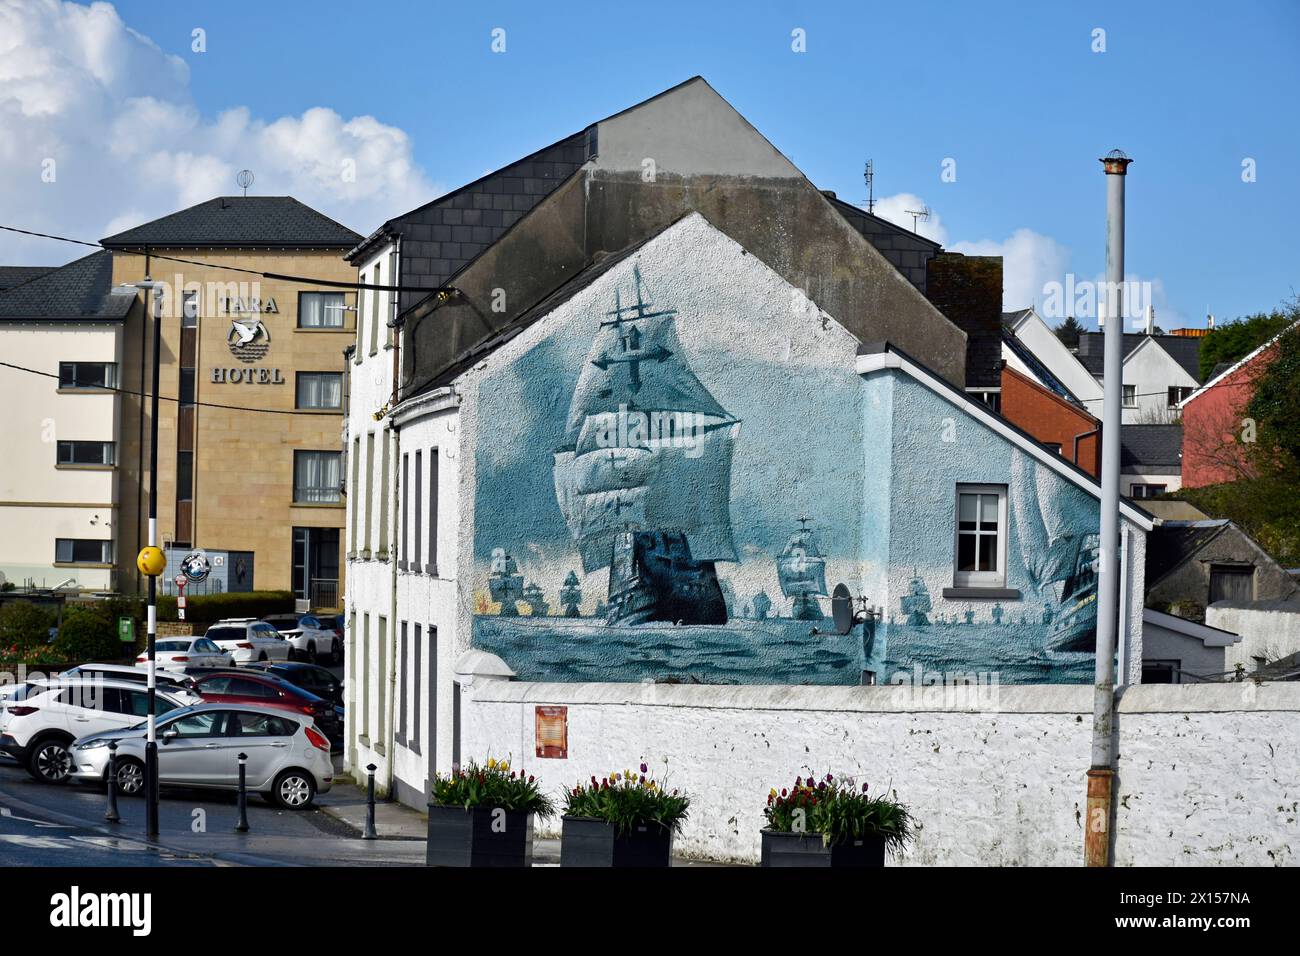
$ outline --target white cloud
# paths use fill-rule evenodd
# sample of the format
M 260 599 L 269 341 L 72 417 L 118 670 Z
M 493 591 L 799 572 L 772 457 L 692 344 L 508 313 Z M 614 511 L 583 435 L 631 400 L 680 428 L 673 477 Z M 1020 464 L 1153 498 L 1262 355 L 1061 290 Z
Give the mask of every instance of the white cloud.
M 220 195 L 237 194 L 234 173 L 248 167 L 257 175 L 251 194 L 292 196 L 364 234 L 391 216 L 427 201 L 442 192 L 416 167 L 408 134 L 368 116 L 345 118 L 327 107 L 310 108 L 300 115 L 260 118 L 241 105 L 207 117 L 196 108 L 189 90 L 190 66 L 123 23 L 112 4 L 80 5 L 49 0 L 0 0 L 0 206 L 5 224 L 92 240 Z M 86 253 L 86 249 L 0 232 L 0 264 L 56 264 Z M 54 182 L 43 182 L 43 174 L 53 168 Z
M 1044 296 L 1044 286 L 1050 282 L 1063 282 L 1069 265 L 1070 250 L 1055 240 L 1027 228 L 1019 228 L 1007 239 L 1000 241 L 988 239 L 956 242 L 951 247 L 951 251 L 974 256 L 1003 256 L 1004 309 L 1010 310 L 1023 308 L 1040 303 Z

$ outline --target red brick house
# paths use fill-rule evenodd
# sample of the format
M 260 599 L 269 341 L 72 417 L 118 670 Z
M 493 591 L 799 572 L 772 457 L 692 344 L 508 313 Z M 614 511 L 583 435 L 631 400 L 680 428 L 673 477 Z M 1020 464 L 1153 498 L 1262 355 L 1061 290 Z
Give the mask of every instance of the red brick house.
M 1042 443 L 1055 448 L 1062 456 L 1096 478 L 1100 473 L 1100 422 L 1083 408 L 1004 364 L 1001 373 L 1001 415 Z
M 1245 409 L 1253 395 L 1257 379 L 1274 359 L 1280 336 L 1298 328 L 1298 322 L 1223 371 L 1213 376 L 1200 388 L 1179 404 L 1183 426 L 1182 486 L 1192 488 L 1232 481 L 1252 476 L 1251 465 L 1242 442 L 1243 433 L 1247 426 Z

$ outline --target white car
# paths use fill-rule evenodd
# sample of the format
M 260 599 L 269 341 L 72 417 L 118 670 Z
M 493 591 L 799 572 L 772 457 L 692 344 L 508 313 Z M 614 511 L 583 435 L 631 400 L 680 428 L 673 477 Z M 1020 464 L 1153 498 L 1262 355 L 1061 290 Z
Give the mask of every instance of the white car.
M 101 677 L 112 680 L 123 680 L 144 686 L 147 681 L 147 667 L 117 664 L 95 663 L 87 663 L 74 666 L 59 674 L 57 679 L 62 680 L 78 677 Z M 194 688 L 194 678 L 180 671 L 174 671 L 155 666 L 155 682 L 158 689 L 166 690 L 183 699 L 189 697 L 189 703 L 198 703 L 203 699 Z
M 338 633 L 315 616 L 310 614 L 267 615 L 263 620 L 274 627 L 292 647 L 297 659 L 311 663 L 323 663 L 341 664 L 343 660 L 343 645 Z
M 0 749 L 24 765 L 36 780 L 48 783 L 60 783 L 68 779 L 75 769 L 71 749 L 74 739 L 105 731 L 124 731 L 139 724 L 147 718 L 147 691 L 137 683 L 96 678 L 74 678 L 70 680 L 28 684 L 5 704 L 4 726 L 0 736 Z M 170 692 L 158 690 L 155 695 L 156 714 L 162 714 L 186 706 L 189 702 Z
M 264 622 L 251 618 L 232 618 L 219 621 L 208 628 L 205 637 L 230 654 L 234 663 L 285 661 L 291 657 L 291 646 L 275 628 Z
M 236 790 L 240 752 L 246 755 L 246 786 L 288 811 L 309 808 L 316 794 L 331 789 L 333 774 L 329 740 L 308 717 L 269 706 L 210 703 L 175 712 L 158 723 L 159 782 L 164 785 Z M 139 794 L 143 788 L 145 730 L 138 728 L 121 733 L 112 731 L 90 735 L 74 743 L 75 779 L 103 787 L 107 776 L 110 740 L 118 742 L 115 782 L 119 792 L 128 795 Z
M 155 666 L 169 670 L 184 670 L 190 667 L 229 667 L 233 664 L 232 654 L 205 637 L 170 637 L 155 639 Z M 148 664 L 147 653 L 141 653 L 136 659 L 136 667 L 147 669 Z

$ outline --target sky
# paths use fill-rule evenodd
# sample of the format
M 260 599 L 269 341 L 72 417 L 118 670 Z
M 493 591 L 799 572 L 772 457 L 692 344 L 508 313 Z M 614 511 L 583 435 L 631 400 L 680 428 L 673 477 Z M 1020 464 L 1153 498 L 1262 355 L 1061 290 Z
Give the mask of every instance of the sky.
M 1117 146 L 1134 158 L 1127 182 L 1127 277 L 1146 284 L 1161 327 L 1203 326 L 1207 308 L 1224 319 L 1273 308 L 1300 289 L 1294 229 L 1300 210 L 1300 2 L 1024 3 L 981 2 L 604 4 L 555 8 L 530 3 L 286 2 L 124 0 L 87 5 L 46 0 L 0 0 L 0 223 L 90 240 L 236 189 L 236 171 L 254 170 L 252 194 L 293 195 L 364 234 L 392 217 L 697 74 L 703 77 L 817 185 L 852 203 L 866 200 L 863 163 L 874 160 L 876 211 L 910 228 L 910 209 L 932 210 L 917 229 L 957 252 L 1005 256 L 1004 306 L 1047 305 L 1052 284 L 1100 279 L 1105 261 L 1105 178 L 1096 159 Z M 77 247 L 0 232 L 0 264 L 59 264 L 86 253 Z

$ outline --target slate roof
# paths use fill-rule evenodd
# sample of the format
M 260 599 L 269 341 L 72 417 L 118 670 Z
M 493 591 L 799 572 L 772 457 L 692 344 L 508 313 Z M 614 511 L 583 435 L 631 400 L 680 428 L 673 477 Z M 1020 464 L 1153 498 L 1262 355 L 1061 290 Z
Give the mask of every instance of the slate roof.
M 44 321 L 91 320 L 116 321 L 124 318 L 136 300 L 136 295 L 111 295 L 112 271 L 112 252 L 98 251 L 0 293 L 0 321 Z
M 1121 469 L 1131 466 L 1181 466 L 1183 427 L 1179 424 L 1130 424 L 1121 426 Z
M 55 267 L 33 266 L 0 266 L 0 291 L 6 290 L 52 271 Z
M 360 235 L 292 197 L 218 197 L 127 230 L 101 240 L 108 248 L 136 248 L 146 245 L 160 248 L 178 247 L 228 248 L 245 246 L 350 249 L 362 239 Z
M 595 126 L 559 141 L 387 222 L 352 247 L 345 258 L 356 264 L 378 244 L 401 235 L 401 284 L 436 289 L 444 285 L 580 168 L 595 151 Z M 417 293 L 403 293 L 401 307 L 404 311 L 423 297 Z
M 1197 383 L 1202 381 L 1199 369 L 1199 352 L 1202 339 L 1196 337 L 1165 335 L 1148 336 L 1144 333 L 1123 333 L 1123 358 L 1127 358 L 1147 337 L 1153 338 Z M 1085 332 L 1080 334 L 1077 358 L 1095 377 L 1104 373 L 1104 332 Z
M 1079 400 L 1023 342 L 1004 324 L 1002 331 L 1002 341 L 1030 370 L 1042 385 L 1059 396 L 1076 405 L 1083 407 Z
M 1194 554 L 1224 531 L 1231 524 L 1226 519 L 1188 522 L 1162 522 L 1149 532 L 1146 539 L 1145 584 L 1148 589 L 1171 571 L 1191 558 Z
M 927 287 L 927 262 L 942 250 L 942 245 L 916 233 L 837 198 L 834 194 L 823 191 L 832 206 L 924 295 Z

